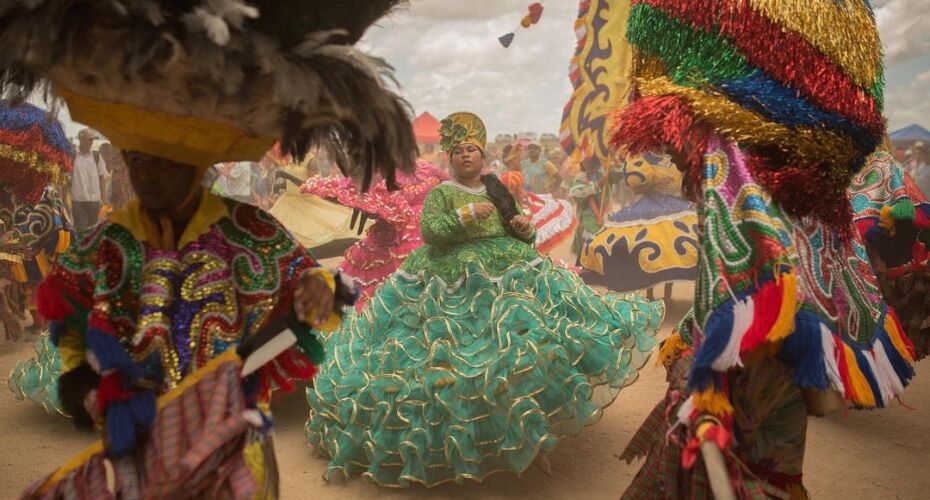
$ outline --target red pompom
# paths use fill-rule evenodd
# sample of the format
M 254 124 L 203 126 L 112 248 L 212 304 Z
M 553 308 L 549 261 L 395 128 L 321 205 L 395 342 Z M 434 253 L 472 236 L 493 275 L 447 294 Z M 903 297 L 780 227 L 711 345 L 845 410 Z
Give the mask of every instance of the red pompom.
M 96 405 L 97 409 L 100 414 L 105 414 L 107 408 L 111 402 L 118 402 L 127 401 L 133 396 L 132 392 L 124 388 L 123 377 L 121 373 L 114 372 L 110 374 L 102 377 L 96 393 Z
M 53 275 L 49 275 L 43 282 L 38 285 L 36 292 L 36 297 L 37 309 L 40 315 L 47 320 L 52 321 L 62 321 L 74 311 L 71 306 L 65 299 L 63 295 L 64 286 L 60 279 Z

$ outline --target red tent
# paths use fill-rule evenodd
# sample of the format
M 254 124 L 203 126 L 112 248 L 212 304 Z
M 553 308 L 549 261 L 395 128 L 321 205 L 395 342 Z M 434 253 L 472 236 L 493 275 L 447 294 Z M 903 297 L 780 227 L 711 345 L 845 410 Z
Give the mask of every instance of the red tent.
M 424 112 L 417 117 L 413 123 L 416 140 L 418 144 L 438 144 L 440 141 L 439 131 L 441 124 L 435 117 L 428 112 Z

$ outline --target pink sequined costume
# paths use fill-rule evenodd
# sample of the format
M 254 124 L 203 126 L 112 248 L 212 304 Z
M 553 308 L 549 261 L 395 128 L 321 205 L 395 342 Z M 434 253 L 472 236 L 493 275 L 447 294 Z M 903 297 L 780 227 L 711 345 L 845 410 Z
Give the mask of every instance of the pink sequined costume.
M 346 250 L 343 261 L 339 266 L 340 271 L 355 281 L 360 295 L 355 307 L 362 308 L 379 284 L 399 267 L 410 253 L 423 244 L 419 230 L 421 208 L 427 193 L 435 186 L 449 178 L 448 174 L 427 161 L 418 161 L 416 171 L 412 174 L 397 172 L 397 183 L 401 188 L 395 192 L 388 191 L 383 180 L 379 180 L 367 192 L 361 193 L 351 179 L 314 177 L 308 180 L 301 188 L 301 193 L 312 194 L 361 211 L 376 219 L 375 223 L 367 229 L 365 237 Z

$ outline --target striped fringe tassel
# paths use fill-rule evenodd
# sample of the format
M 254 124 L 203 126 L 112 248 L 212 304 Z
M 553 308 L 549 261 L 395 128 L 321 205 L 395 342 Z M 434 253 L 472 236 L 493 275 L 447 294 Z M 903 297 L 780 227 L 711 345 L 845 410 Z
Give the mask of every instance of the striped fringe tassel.
M 846 399 L 858 407 L 869 408 L 881 408 L 903 393 L 905 387 L 914 374 L 914 353 L 893 311 L 886 309 L 874 335 L 868 344 L 858 344 L 833 332 L 812 312 L 801 310 L 797 316 L 795 332 L 786 339 L 779 354 L 780 358 L 793 367 L 795 380 L 800 386 L 821 389 L 831 388 L 843 394 Z
M 689 384 L 695 391 L 707 391 L 713 384 L 714 375 L 743 365 L 742 358 L 764 345 L 778 342 L 788 337 L 794 329 L 794 320 L 797 307 L 796 287 L 798 278 L 788 267 L 776 271 L 775 278 L 764 282 L 755 292 L 735 301 L 731 301 L 720 306 L 709 317 L 704 328 L 704 341 L 696 353 Z
M 706 322 L 703 343 L 697 351 L 689 381 L 696 409 L 717 415 L 728 415 L 732 410 L 723 387 L 721 373 L 743 365 L 743 358 L 767 346 L 772 347 L 779 357 L 793 368 L 795 381 L 802 387 L 821 389 L 834 388 L 856 406 L 867 408 L 882 407 L 903 393 L 904 388 L 913 376 L 914 349 L 905 335 L 894 312 L 886 308 L 869 343 L 859 344 L 834 332 L 813 312 L 798 309 L 796 290 L 797 278 L 792 271 L 778 273 L 777 278 L 763 283 L 755 292 L 740 299 L 723 304 L 714 311 Z

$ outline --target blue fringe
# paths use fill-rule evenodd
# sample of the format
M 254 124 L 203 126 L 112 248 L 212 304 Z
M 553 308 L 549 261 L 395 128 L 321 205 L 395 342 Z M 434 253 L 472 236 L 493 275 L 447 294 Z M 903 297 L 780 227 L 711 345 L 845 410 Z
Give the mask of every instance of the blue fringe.
M 100 364 L 100 369 L 101 373 L 114 369 L 121 372 L 129 381 L 133 381 L 141 377 L 141 371 L 131 358 L 117 339 L 111 335 L 101 330 L 92 327 L 87 329 L 86 336 L 87 345 L 88 349 L 92 351 Z
M 57 120 L 49 119 L 47 112 L 37 107 L 27 103 L 22 103 L 14 107 L 6 106 L 0 106 L 0 128 L 16 131 L 24 131 L 36 126 L 40 129 L 44 139 L 51 146 L 66 153 L 70 156 L 74 156 L 74 149 L 67 137 L 61 125 Z
M 48 326 L 50 339 L 53 345 L 58 346 L 60 338 L 65 332 L 66 326 L 64 321 L 49 321 Z
M 915 374 L 915 369 L 897 350 L 894 346 L 887 331 L 883 329 L 878 338 L 882 344 L 894 370 L 897 376 L 904 386 L 907 386 Z
M 873 144 L 872 150 L 879 142 L 861 126 L 838 114 L 823 110 L 800 95 L 799 91 L 785 86 L 779 82 L 768 77 L 758 69 L 751 76 L 727 81 L 720 84 L 720 90 L 739 104 L 764 116 L 768 119 L 792 128 L 805 127 L 819 129 L 838 130 L 852 137 L 857 144 Z
M 121 456 L 134 450 L 137 444 L 137 429 L 151 429 L 154 423 L 156 412 L 156 400 L 155 391 L 147 390 L 135 394 L 129 401 L 111 402 L 107 408 L 106 415 L 106 421 L 108 444 L 108 451 L 115 456 Z
M 820 326 L 821 322 L 817 314 L 802 309 L 795 316 L 795 331 L 785 339 L 779 353 L 779 358 L 793 368 L 793 379 L 802 387 L 816 388 L 823 390 L 829 388 L 829 382 L 826 371 Z
M 695 355 L 689 379 L 689 387 L 693 390 L 705 390 L 713 384 L 715 372 L 711 366 L 725 349 L 731 335 L 734 319 L 734 305 L 731 300 L 716 308 L 708 319 L 704 331 L 704 340 Z
M 884 408 L 884 399 L 878 385 L 876 376 L 872 371 L 870 366 L 867 361 L 865 352 L 862 348 L 851 344 L 859 369 L 861 370 L 869 384 L 875 400 L 876 402 L 876 408 Z

